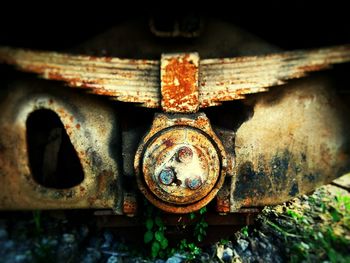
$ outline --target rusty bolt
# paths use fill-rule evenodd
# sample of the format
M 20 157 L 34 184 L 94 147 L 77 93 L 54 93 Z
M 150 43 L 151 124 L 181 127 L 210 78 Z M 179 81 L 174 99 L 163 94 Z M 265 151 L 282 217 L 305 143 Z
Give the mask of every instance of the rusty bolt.
M 178 160 L 183 163 L 187 163 L 191 162 L 192 158 L 193 158 L 193 154 L 192 150 L 188 147 L 186 146 L 184 146 L 180 148 L 177 153 Z
M 159 174 L 159 180 L 162 184 L 166 185 L 170 185 L 174 180 L 175 176 L 173 169 L 169 168 L 164 168 Z
M 185 181 L 186 185 L 189 189 L 194 190 L 198 189 L 202 184 L 202 180 L 200 176 L 195 176 L 191 178 L 187 178 Z

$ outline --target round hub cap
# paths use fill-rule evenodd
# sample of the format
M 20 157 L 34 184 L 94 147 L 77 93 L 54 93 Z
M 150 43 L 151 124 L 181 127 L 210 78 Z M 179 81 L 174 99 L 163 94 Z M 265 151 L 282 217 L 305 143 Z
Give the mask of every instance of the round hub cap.
M 181 205 L 193 203 L 203 198 L 210 192 L 217 182 L 220 175 L 220 156 L 213 140 L 201 130 L 192 127 L 180 126 L 175 126 L 157 133 L 151 138 L 147 144 L 143 155 L 142 164 L 142 170 L 145 182 L 149 189 L 154 194 L 160 199 L 168 203 Z

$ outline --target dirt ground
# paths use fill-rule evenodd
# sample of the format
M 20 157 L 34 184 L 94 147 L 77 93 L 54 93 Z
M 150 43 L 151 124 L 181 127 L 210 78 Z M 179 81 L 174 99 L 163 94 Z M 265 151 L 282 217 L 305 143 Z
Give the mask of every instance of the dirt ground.
M 39 212 L 27 213 L 10 213 L 0 219 L 0 262 L 88 262 L 155 262 L 159 263 L 202 262 L 350 262 L 350 196 L 349 192 L 350 176 L 346 175 L 332 184 L 320 187 L 314 193 L 296 198 L 286 203 L 272 207 L 265 207 L 256 220 L 256 224 L 243 228 L 230 237 L 223 237 L 220 241 L 205 247 L 197 247 L 196 244 L 183 242 L 160 257 L 152 258 L 148 252 L 148 247 L 136 248 L 131 244 L 127 244 L 119 237 L 108 230 L 98 231 L 93 222 L 79 221 L 76 216 L 72 217 L 64 214 L 46 215 Z

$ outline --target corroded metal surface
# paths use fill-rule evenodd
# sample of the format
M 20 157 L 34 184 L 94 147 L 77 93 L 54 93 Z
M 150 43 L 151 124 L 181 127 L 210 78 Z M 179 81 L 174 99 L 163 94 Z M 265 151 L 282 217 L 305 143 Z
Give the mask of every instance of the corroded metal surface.
M 160 107 L 159 74 L 159 62 L 152 60 L 139 60 L 123 59 L 107 57 L 98 57 L 78 55 L 63 54 L 52 52 L 47 52 L 31 51 L 20 49 L 15 49 L 4 47 L 0 47 L 0 62 L 15 65 L 18 69 L 39 74 L 42 78 L 52 80 L 65 81 L 69 86 L 83 89 L 91 93 L 98 95 L 108 96 L 116 100 L 126 102 L 139 103 L 145 107 L 155 108 Z
M 269 87 L 283 84 L 290 79 L 301 78 L 309 72 L 317 71 L 328 68 L 333 64 L 346 62 L 350 61 L 350 45 L 341 46 L 311 50 L 303 50 L 279 53 L 262 56 L 253 56 L 230 58 L 204 59 L 198 62 L 199 58 L 196 52 L 182 55 L 163 55 L 160 63 L 155 60 L 132 60 L 107 57 L 97 57 L 60 54 L 52 52 L 38 52 L 2 47 L 0 49 L 0 62 L 14 65 L 24 71 L 38 73 L 44 78 L 48 79 L 66 81 L 70 86 L 84 88 L 97 95 L 109 96 L 116 100 L 134 103 L 141 103 L 141 106 L 155 108 L 161 107 L 166 112 L 192 113 L 201 108 L 220 105 L 224 101 L 243 99 L 247 94 L 258 93 L 267 91 Z M 161 81 L 159 74 L 159 66 L 161 66 Z
M 226 214 L 230 212 L 231 210 L 230 194 L 232 177 L 227 177 L 223 185 L 219 191 L 216 197 L 216 212 L 220 213 L 221 214 Z
M 338 178 L 331 183 L 336 186 L 344 189 L 348 191 L 349 193 L 350 191 L 350 173 L 344 175 L 343 176 Z
M 212 130 L 209 121 L 204 114 L 200 114 L 191 118 L 183 116 L 174 117 L 160 114 L 155 117 L 151 130 L 144 138 L 136 154 L 135 161 L 135 169 L 139 188 L 149 201 L 158 207 L 166 211 L 176 213 L 186 213 L 198 210 L 212 200 L 222 185 L 225 177 L 227 164 L 225 151 L 220 141 Z
M 126 216 L 132 217 L 136 215 L 138 211 L 138 206 L 137 202 L 136 197 L 134 194 L 130 193 L 124 193 L 123 204 L 123 214 L 128 215 Z
M 198 69 L 199 57 L 197 53 L 191 53 L 189 54 L 163 54 L 161 60 L 161 90 L 162 98 L 161 105 L 163 111 L 168 112 L 193 113 L 197 111 L 199 106 L 198 95 Z
M 279 53 L 262 56 L 252 56 L 232 58 L 214 59 L 207 59 L 201 60 L 200 65 L 199 95 L 201 108 L 220 105 L 224 101 L 228 101 L 240 99 L 244 99 L 246 94 L 258 93 L 268 91 L 268 87 L 284 84 L 287 80 L 304 77 L 308 72 L 317 71 L 328 68 L 333 64 L 346 62 L 350 62 L 350 45 L 319 49 L 313 50 L 303 50 Z
M 262 206 L 281 203 L 298 195 L 308 193 L 318 186 L 328 183 L 350 170 L 349 117 L 349 108 L 337 95 L 325 78 L 309 80 L 301 80 L 283 89 L 277 89 L 250 99 L 245 102 L 252 106 L 254 114 L 250 119 L 243 123 L 236 133 L 235 149 L 236 157 L 235 175 L 232 180 L 230 199 L 231 207 L 231 212 L 235 211 L 240 207 Z
M 21 83 L 12 86 L 11 97 L 1 100 L 0 173 L 0 184 L 4 186 L 0 192 L 0 209 L 114 208 L 117 212 L 133 215 L 138 208 L 133 196 L 124 195 L 120 183 L 120 169 L 117 163 L 118 153 L 111 155 L 110 146 L 117 135 L 114 130 L 117 125 L 114 109 L 83 95 L 78 95 L 56 88 L 36 87 L 36 83 Z M 254 207 L 283 202 L 297 195 L 310 192 L 319 185 L 327 183 L 344 173 L 350 171 L 350 146 L 347 139 L 349 130 L 348 117 L 349 110 L 336 95 L 330 86 L 322 79 L 299 81 L 282 89 L 275 89 L 267 93 L 256 95 L 245 101 L 253 110 L 253 116 L 242 124 L 236 133 L 234 145 L 230 145 L 231 149 L 224 150 L 215 134 L 209 127 L 208 119 L 200 114 L 192 119 L 183 115 L 166 116 L 158 115 L 154 122 L 151 133 L 143 139 L 144 146 L 158 133 L 170 127 L 187 127 L 204 131 L 212 137 L 223 153 L 234 150 L 235 156 L 230 188 L 220 187 L 221 181 L 214 186 L 214 190 L 194 204 L 176 205 L 158 198 L 148 188 L 140 172 L 137 176 L 142 193 L 156 205 L 167 211 L 181 213 L 197 210 L 216 196 L 217 211 L 221 213 L 234 212 L 240 207 Z M 84 173 L 84 181 L 78 186 L 68 189 L 52 189 L 41 186 L 33 180 L 28 161 L 25 121 L 30 112 L 43 108 L 52 110 L 58 114 L 79 157 Z M 194 157 L 196 153 L 193 147 L 181 143 L 176 147 L 165 140 L 160 146 L 170 150 L 169 156 L 187 165 Z M 138 160 L 135 164 L 139 172 L 143 152 L 139 150 Z M 171 180 L 167 182 L 165 177 L 164 182 L 159 184 L 165 190 Z M 185 188 L 191 185 L 185 179 L 181 186 Z M 188 189 L 188 192 L 200 192 L 200 187 L 195 190 Z M 224 162 L 223 167 L 228 167 Z M 201 178 L 201 183 L 206 181 Z
M 316 50 L 285 52 L 269 55 L 275 48 L 251 37 L 232 27 L 224 29 L 215 24 L 223 30 L 198 42 L 193 46 L 173 46 L 171 50 L 165 45 L 154 45 L 149 49 L 149 42 L 126 41 L 121 38 L 102 42 L 114 48 L 106 53 L 113 57 L 80 56 L 45 52 L 35 52 L 9 48 L 0 48 L 0 61 L 15 66 L 24 71 L 37 73 L 43 78 L 67 82 L 70 86 L 80 88 L 96 95 L 104 95 L 119 101 L 138 103 L 143 107 L 159 108 L 168 103 L 163 109 L 170 112 L 194 113 L 200 108 L 218 105 L 225 101 L 247 98 L 237 104 L 248 106 L 252 113 L 240 123 L 242 111 L 232 111 L 227 121 L 235 124 L 215 128 L 215 133 L 210 127 L 209 120 L 202 115 L 157 115 L 150 132 L 143 139 L 135 160 L 138 185 L 141 191 L 154 205 L 172 213 L 184 213 L 197 210 L 213 200 L 219 213 L 237 212 L 240 207 L 253 207 L 283 202 L 299 194 L 306 193 L 350 170 L 349 159 L 348 120 L 349 110 L 323 80 L 299 82 L 271 90 L 267 93 L 245 96 L 249 94 L 267 91 L 269 87 L 283 84 L 290 79 L 303 77 L 306 73 L 327 68 L 332 64 L 350 61 L 350 45 Z M 135 215 L 138 207 L 137 200 L 133 187 L 133 169 L 125 168 L 124 181 L 125 185 L 121 186 L 121 163 L 125 164 L 134 156 L 136 148 L 130 147 L 120 154 L 119 140 L 121 136 L 123 145 L 137 144 L 151 121 L 145 127 L 138 127 L 141 118 L 130 118 L 128 123 L 120 123 L 125 129 L 119 134 L 119 112 L 106 101 L 76 93 L 52 82 L 46 82 L 47 86 L 37 89 L 36 84 L 9 85 L 10 96 L 0 101 L 0 186 L 0 209 L 112 208 L 119 214 Z M 29 113 L 41 108 L 47 108 L 57 113 L 77 153 L 84 172 L 84 181 L 77 186 L 67 189 L 53 189 L 45 187 L 34 181 L 28 162 L 28 155 L 25 134 L 25 120 Z M 221 59 L 207 59 L 181 64 L 179 59 L 167 64 L 158 62 L 161 52 L 192 52 L 197 50 L 202 57 L 232 57 Z M 157 135 L 171 137 L 167 129 L 172 129 L 179 139 L 185 133 L 193 135 L 194 145 L 177 141 L 175 146 L 157 139 Z M 216 172 L 218 159 L 221 165 L 217 181 L 208 181 L 208 177 L 215 177 L 206 170 L 210 161 Z M 183 167 L 190 169 L 201 173 L 182 177 L 181 184 L 177 177 Z M 182 91 L 179 78 L 190 86 L 189 93 Z M 151 58 L 155 60 L 117 59 L 112 56 L 122 57 Z M 136 31 L 123 29 L 118 32 L 119 36 Z M 209 157 L 200 159 L 199 155 L 205 155 L 204 147 L 210 151 Z M 202 164 L 203 168 L 193 168 L 192 161 Z M 94 48 L 103 55 L 101 46 L 97 46 L 97 41 Z M 202 190 L 209 185 L 214 187 L 207 193 Z M 144 158 L 144 151 L 149 150 L 150 158 Z M 161 78 L 160 69 L 164 69 L 165 79 Z M 151 162 L 159 157 L 165 162 Z M 116 41 L 126 49 L 120 51 Z M 187 94 L 193 99 L 188 105 Z M 181 191 L 171 191 L 176 185 Z M 131 193 L 125 192 L 127 183 Z M 194 146 L 204 141 L 202 147 Z M 163 55 L 168 59 L 175 55 Z M 49 84 L 54 85 L 56 89 L 50 89 Z M 178 75 L 179 68 L 185 71 Z M 140 49 L 133 47 L 136 42 Z M 149 175 L 146 182 L 144 174 Z
M 95 208 L 113 208 L 117 213 L 122 214 L 122 203 L 123 197 L 120 182 L 120 169 L 116 158 L 110 151 L 111 142 L 115 141 L 117 120 L 117 115 L 110 107 L 83 95 L 78 95 L 64 90 L 47 87 L 40 87 L 37 82 L 19 82 L 11 85 L 11 96 L 5 97 L 0 103 L 0 127 L 1 131 L 0 138 L 0 209 L 50 209 Z M 73 187 L 62 189 L 56 189 L 43 186 L 34 180 L 29 161 L 27 141 L 26 122 L 31 113 L 42 109 L 46 109 L 55 112 L 61 121 L 80 161 L 84 176 L 83 182 Z
M 142 169 L 146 183 L 150 190 L 159 198 L 167 202 L 177 204 L 186 204 L 195 202 L 201 199 L 208 194 L 216 183 L 220 170 L 220 159 L 215 147 L 208 137 L 199 130 L 186 127 L 174 127 L 162 132 L 158 133 L 154 139 L 148 144 L 142 160 L 143 165 Z M 178 157 L 182 155 L 184 146 L 193 153 L 191 160 L 184 162 L 183 158 Z

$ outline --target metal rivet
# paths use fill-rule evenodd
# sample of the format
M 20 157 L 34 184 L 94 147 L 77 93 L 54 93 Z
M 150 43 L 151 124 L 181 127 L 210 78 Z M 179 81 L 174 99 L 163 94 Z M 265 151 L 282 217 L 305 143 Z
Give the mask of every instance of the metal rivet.
M 202 180 L 200 176 L 194 176 L 196 177 L 188 178 L 185 180 L 186 185 L 189 189 L 194 190 L 198 189 L 202 184 Z
M 192 151 L 189 147 L 185 146 L 183 146 L 178 150 L 177 155 L 179 161 L 184 163 L 188 163 L 192 161 L 193 156 L 193 152 Z
M 170 168 L 164 168 L 159 174 L 159 180 L 162 184 L 166 185 L 170 185 L 174 180 L 175 176 L 174 171 Z

